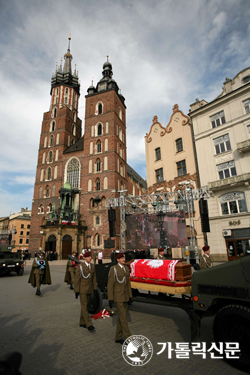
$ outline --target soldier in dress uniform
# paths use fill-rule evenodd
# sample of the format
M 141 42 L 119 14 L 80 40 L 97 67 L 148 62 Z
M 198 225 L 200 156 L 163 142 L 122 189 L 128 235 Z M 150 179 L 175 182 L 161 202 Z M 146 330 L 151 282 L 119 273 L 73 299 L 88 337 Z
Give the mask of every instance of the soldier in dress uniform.
M 70 283 L 70 289 L 74 289 L 73 284 L 74 284 L 75 274 L 76 270 L 78 266 L 78 262 L 77 264 L 76 261 L 69 259 L 68 260 L 66 267 L 66 271 L 65 275 L 64 282 L 67 282 L 68 286 Z M 77 261 L 77 254 L 74 250 L 72 253 L 72 257 L 76 259 Z
M 210 256 L 210 247 L 207 245 L 205 245 L 202 249 L 204 253 L 202 257 L 201 256 L 200 264 L 200 268 L 203 269 L 209 268 L 213 266 L 213 262 Z
M 41 296 L 41 289 L 40 291 L 41 284 L 46 284 L 50 285 L 52 283 L 51 280 L 49 264 L 46 258 L 45 253 L 41 250 L 39 250 L 38 255 L 39 256 L 34 259 L 31 271 L 28 282 L 29 284 L 30 282 L 33 287 L 37 287 L 36 295 Z
M 166 260 L 166 257 L 164 255 L 164 248 L 159 248 L 158 251 L 158 256 L 155 258 L 161 260 Z
M 124 253 L 117 253 L 116 257 L 118 264 L 112 267 L 111 267 L 108 278 L 108 292 L 109 306 L 111 310 L 115 301 L 118 312 L 117 326 L 116 331 L 115 342 L 123 345 L 124 341 L 122 337 L 123 334 L 126 340 L 131 334 L 130 329 L 129 331 L 127 320 L 127 316 L 128 302 L 132 303 L 132 295 L 130 279 L 130 275 L 129 268 L 125 264 L 125 257 Z
M 92 292 L 97 293 L 97 283 L 95 269 L 95 265 L 91 264 L 91 253 L 92 252 L 88 251 L 84 253 L 84 261 L 78 267 L 75 275 L 74 288 L 76 299 L 80 295 L 81 310 L 80 317 L 80 327 L 86 328 L 90 331 L 94 331 L 95 329 L 90 318 L 88 313 L 87 306 L 90 300 Z

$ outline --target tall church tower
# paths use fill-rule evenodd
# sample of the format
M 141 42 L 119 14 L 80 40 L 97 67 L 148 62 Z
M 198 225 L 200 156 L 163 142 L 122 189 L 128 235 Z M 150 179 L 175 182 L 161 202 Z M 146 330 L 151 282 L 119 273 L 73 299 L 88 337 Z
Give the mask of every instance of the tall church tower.
M 87 247 L 97 249 L 104 249 L 104 240 L 108 239 L 109 235 L 108 213 L 105 207 L 105 200 L 108 198 L 114 198 L 120 195 L 118 191 L 127 188 L 126 136 L 126 112 L 125 99 L 121 94 L 117 84 L 113 78 L 112 66 L 108 59 L 103 66 L 102 78 L 94 88 L 93 84 L 88 88 L 86 98 L 85 123 L 84 146 L 83 169 L 86 173 L 83 177 L 82 181 L 81 204 L 84 209 L 84 213 L 90 213 L 84 217 L 88 228 L 87 233 Z M 119 215 L 117 211 L 116 223 L 118 236 L 119 236 Z M 115 248 L 119 248 L 119 237 L 115 237 Z
M 70 52 L 70 38 L 69 38 L 67 51 L 64 56 L 64 66 L 61 65 L 56 67 L 56 71 L 51 80 L 51 101 L 49 111 L 44 113 L 39 146 L 37 168 L 32 207 L 30 241 L 29 249 L 34 252 L 41 248 L 43 243 L 43 232 L 41 229 L 45 219 L 51 211 L 59 209 L 59 191 L 65 181 L 64 178 L 63 152 L 73 144 L 75 144 L 81 137 L 82 122 L 78 117 L 78 106 L 80 94 L 80 86 L 77 72 L 72 73 L 71 61 L 73 57 Z

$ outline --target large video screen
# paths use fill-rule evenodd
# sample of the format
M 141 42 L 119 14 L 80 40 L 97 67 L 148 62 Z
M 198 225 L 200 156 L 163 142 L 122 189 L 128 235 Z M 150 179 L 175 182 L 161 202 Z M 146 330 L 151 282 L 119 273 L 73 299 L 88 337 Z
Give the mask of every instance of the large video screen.
M 187 234 L 185 219 L 183 210 L 172 212 L 168 212 L 165 214 L 135 214 L 126 216 L 127 232 L 127 249 L 138 249 L 157 248 L 165 246 L 170 248 L 175 247 L 183 247 L 188 245 Z

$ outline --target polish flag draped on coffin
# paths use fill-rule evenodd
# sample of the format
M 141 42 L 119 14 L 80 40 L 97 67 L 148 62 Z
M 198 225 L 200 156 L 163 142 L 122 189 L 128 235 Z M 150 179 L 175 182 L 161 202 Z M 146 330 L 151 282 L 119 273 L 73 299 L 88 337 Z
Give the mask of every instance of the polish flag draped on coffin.
M 146 278 L 159 280 L 159 279 L 163 280 L 174 281 L 175 279 L 175 267 L 179 260 L 164 260 L 152 259 L 154 260 L 148 259 L 139 259 L 134 261 L 130 264 L 131 270 L 131 281 L 135 277 L 142 278 Z

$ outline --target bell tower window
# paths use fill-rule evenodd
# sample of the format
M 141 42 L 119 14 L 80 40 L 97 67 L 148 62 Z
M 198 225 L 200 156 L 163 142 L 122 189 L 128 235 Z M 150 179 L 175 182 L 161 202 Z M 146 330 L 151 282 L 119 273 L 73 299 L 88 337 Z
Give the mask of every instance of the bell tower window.
M 98 108 L 98 114 L 102 114 L 102 105 L 103 104 L 99 103 Z
M 102 126 L 100 123 L 98 126 L 98 135 L 102 135 Z

